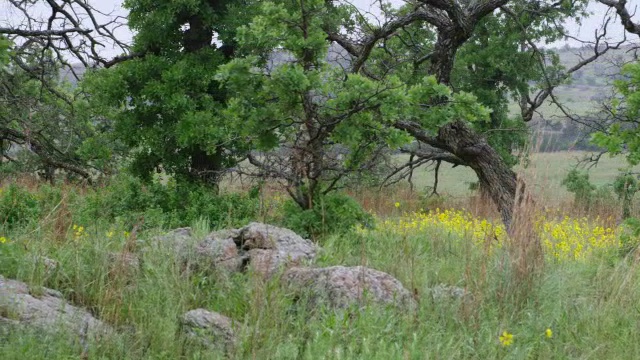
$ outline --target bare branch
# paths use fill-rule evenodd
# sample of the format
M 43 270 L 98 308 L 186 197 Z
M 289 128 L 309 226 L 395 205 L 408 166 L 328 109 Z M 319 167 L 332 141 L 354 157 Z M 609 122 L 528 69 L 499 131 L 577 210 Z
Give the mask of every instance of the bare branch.
M 596 0 L 599 2 L 609 7 L 614 9 L 620 18 L 621 22 L 627 32 L 640 36 L 640 24 L 635 23 L 632 19 L 631 20 L 632 16 L 626 7 L 627 0 Z

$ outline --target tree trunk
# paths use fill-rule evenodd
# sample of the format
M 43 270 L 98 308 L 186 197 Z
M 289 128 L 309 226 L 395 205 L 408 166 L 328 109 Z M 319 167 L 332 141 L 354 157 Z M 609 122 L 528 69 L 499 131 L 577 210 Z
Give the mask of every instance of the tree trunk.
M 450 79 L 457 51 L 459 48 L 468 38 L 462 31 L 455 28 L 451 28 L 438 33 L 438 37 L 431 57 L 431 62 L 429 70 L 429 74 L 434 75 L 439 83 L 450 85 Z
M 190 170 L 188 174 L 190 181 L 199 183 L 215 187 L 217 187 L 218 182 L 223 173 L 224 168 L 222 158 L 221 149 L 212 154 L 209 154 L 205 151 L 199 148 L 191 150 L 191 163 Z
M 444 149 L 456 155 L 475 171 L 480 182 L 480 187 L 486 189 L 493 202 L 496 204 L 506 228 L 510 231 L 513 217 L 514 204 L 516 196 L 517 182 L 516 174 L 504 161 L 497 152 L 488 144 L 484 138 L 472 130 L 468 125 L 461 121 L 457 121 L 446 125 L 439 130 L 437 139 Z

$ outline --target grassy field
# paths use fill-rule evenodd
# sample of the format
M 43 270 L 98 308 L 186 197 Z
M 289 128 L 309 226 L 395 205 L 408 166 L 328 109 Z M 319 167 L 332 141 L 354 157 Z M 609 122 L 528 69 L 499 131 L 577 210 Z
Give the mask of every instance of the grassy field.
M 466 359 L 640 359 L 640 254 L 632 250 L 639 239 L 621 240 L 622 229 L 591 216 L 574 216 L 567 193 L 559 183 L 583 153 L 535 153 L 524 171 L 542 206 L 563 202 L 565 207 L 535 216 L 509 238 L 501 224 L 464 211 L 417 212 L 404 201 L 415 194 L 399 194 L 405 187 L 365 190 L 358 198 L 374 214 L 374 223 L 316 239 L 321 250 L 314 266 L 366 266 L 392 274 L 414 295 L 415 306 L 401 308 L 375 305 L 338 310 L 323 306 L 311 308 L 299 303 L 276 277 L 267 280 L 250 272 L 231 275 L 210 269 L 187 271 L 172 248 L 154 242 L 154 237 L 174 227 L 190 225 L 199 240 L 215 229 L 241 225 L 255 219 L 281 225 L 284 215 L 281 198 L 238 198 L 230 195 L 205 201 L 205 209 L 186 219 L 145 204 L 157 197 L 161 203 L 171 199 L 160 193 L 138 190 L 131 181 L 95 189 L 27 183 L 0 185 L 0 216 L 12 213 L 12 221 L 0 222 L 0 275 L 28 283 L 36 297 L 42 286 L 60 291 L 69 303 L 89 309 L 95 316 L 113 326 L 117 332 L 84 346 L 65 333 L 49 335 L 24 329 L 6 332 L 0 320 L 0 359 Z M 242 324 L 236 346 L 230 350 L 205 348 L 188 339 L 181 330 L 180 315 L 197 307 L 217 311 Z M 464 200 L 474 175 L 468 171 L 442 167 L 440 190 Z M 606 159 L 590 171 L 594 184 L 609 184 L 624 163 L 622 158 Z M 139 256 L 142 265 L 134 271 L 114 268 L 113 253 Z M 433 172 L 420 170 L 414 180 L 418 189 L 432 184 Z M 464 297 L 440 296 L 434 289 L 460 288 Z M 37 259 L 44 256 L 59 262 L 54 272 L 47 270 Z M 205 217 L 215 211 L 222 213 L 214 224 Z M 443 210 L 452 205 L 447 197 L 439 206 Z M 195 194 L 190 201 L 202 200 L 203 194 Z M 142 217 L 145 225 L 133 232 Z M 182 210 L 192 215 L 192 205 Z
M 163 229 L 151 229 L 138 233 L 135 252 L 143 258 L 143 266 L 136 272 L 114 272 L 108 253 L 131 251 L 129 238 L 117 224 L 85 220 L 85 234 L 79 238 L 72 229 L 59 229 L 59 217 L 70 216 L 71 224 L 82 219 L 73 209 L 19 228 L 0 228 L 0 234 L 7 239 L 0 247 L 0 274 L 25 281 L 35 289 L 42 285 L 61 291 L 71 303 L 91 309 L 96 316 L 118 328 L 118 333 L 90 344 L 86 351 L 64 334 L 49 336 L 27 331 L 0 332 L 0 351 L 3 359 L 439 359 L 630 359 L 640 357 L 640 324 L 637 320 L 640 300 L 640 271 L 636 259 L 620 257 L 613 230 L 602 235 L 597 225 L 584 220 L 564 223 L 548 222 L 550 228 L 539 230 L 544 252 L 527 255 L 528 242 L 504 239 L 504 231 L 495 239 L 483 235 L 487 224 L 462 213 L 442 213 L 438 215 L 402 214 L 400 208 L 376 229 L 362 229 L 322 239 L 317 266 L 364 265 L 392 274 L 414 294 L 417 306 L 404 308 L 371 306 L 341 310 L 301 307 L 280 284 L 277 277 L 267 281 L 250 273 L 229 276 L 213 271 L 184 272 L 175 254 L 151 241 Z M 202 348 L 181 335 L 179 317 L 186 311 L 200 307 L 220 312 L 243 324 L 237 346 L 229 352 Z M 442 285 L 462 287 L 467 295 L 461 298 L 435 296 L 432 289 Z M 34 255 L 51 257 L 60 263 L 56 271 L 50 274 L 32 260 Z M 192 223 L 199 238 L 211 231 L 203 221 Z M 108 238 L 103 234 L 112 231 L 117 235 Z M 555 235 L 557 229 L 567 235 Z
M 561 184 L 568 171 L 574 167 L 582 159 L 591 154 L 586 152 L 555 152 L 551 153 L 535 153 L 531 155 L 527 168 L 519 167 L 515 169 L 525 175 L 531 190 L 547 202 L 556 203 L 569 198 L 570 194 Z M 440 169 L 438 189 L 440 193 L 449 195 L 455 198 L 463 198 L 470 196 L 469 184 L 478 180 L 475 174 L 470 168 L 459 167 L 453 168 L 444 164 Z M 604 156 L 597 165 L 589 169 L 590 180 L 597 186 L 603 186 L 611 183 L 617 175 L 619 169 L 627 166 L 625 159 L 621 157 L 612 157 Z M 434 176 L 433 168 L 424 167 L 416 171 L 413 182 L 418 190 L 433 186 Z

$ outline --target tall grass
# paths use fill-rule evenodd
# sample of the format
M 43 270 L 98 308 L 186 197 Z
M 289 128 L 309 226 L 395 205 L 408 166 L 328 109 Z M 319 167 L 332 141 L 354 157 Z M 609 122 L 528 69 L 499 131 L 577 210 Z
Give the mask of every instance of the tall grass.
M 85 195 L 66 190 L 36 219 L 20 226 L 0 225 L 0 234 L 9 240 L 0 246 L 0 275 L 26 281 L 35 291 L 42 285 L 59 290 L 71 304 L 84 307 L 118 331 L 84 348 L 65 334 L 47 334 L 26 330 L 0 333 L 0 353 L 3 359 L 321 359 L 502 359 L 602 358 L 623 359 L 640 358 L 640 284 L 638 262 L 633 253 L 624 259 L 608 253 L 579 261 L 570 258 L 559 262 L 542 249 L 532 221 L 536 208 L 526 201 L 516 214 L 517 231 L 505 245 L 498 247 L 490 236 L 483 242 L 474 241 L 471 234 L 462 234 L 435 227 L 413 232 L 378 231 L 356 231 L 323 239 L 317 265 L 365 265 L 394 275 L 413 293 L 418 306 L 404 309 L 377 306 L 337 311 L 327 308 L 305 308 L 295 302 L 275 278 L 267 281 L 251 274 L 226 274 L 187 271 L 169 248 L 153 242 L 153 237 L 168 229 L 143 226 L 133 229 L 128 222 L 84 217 L 78 204 Z M 219 312 L 242 324 L 237 346 L 230 351 L 204 348 L 182 335 L 179 318 L 185 311 L 200 307 Z M 399 194 L 382 194 L 387 198 L 370 199 L 373 208 L 380 209 L 381 217 L 393 219 L 426 205 Z M 431 289 L 443 284 L 463 288 L 466 295 L 459 298 L 435 296 Z M 212 230 L 207 219 L 194 219 L 190 224 L 199 238 Z M 513 335 L 513 344 L 504 347 L 498 337 L 505 331 Z M 124 259 L 133 253 L 140 258 L 140 267 L 130 267 Z M 55 270 L 45 266 L 44 256 L 59 262 Z M 83 234 L 78 236 L 72 225 L 84 226 Z M 550 339 L 544 332 L 552 329 Z M 447 207 L 444 202 L 433 207 Z

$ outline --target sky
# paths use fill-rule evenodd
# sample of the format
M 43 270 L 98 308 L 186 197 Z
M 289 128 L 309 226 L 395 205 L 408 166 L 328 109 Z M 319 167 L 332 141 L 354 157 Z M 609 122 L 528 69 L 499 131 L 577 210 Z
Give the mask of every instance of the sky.
M 607 7 L 592 0 L 588 10 L 592 15 L 588 18 L 583 20 L 582 25 L 579 25 L 573 21 L 567 24 L 567 28 L 571 35 L 575 36 L 581 39 L 593 39 L 594 31 L 601 26 L 603 17 L 607 11 Z M 21 19 L 20 13 L 14 12 L 8 0 L 0 0 L 0 27 L 20 25 Z M 103 12 L 122 16 L 126 16 L 126 10 L 121 8 L 122 0 L 90 0 L 91 3 Z M 369 12 L 375 16 L 379 15 L 379 0 L 345 0 L 353 4 L 365 12 Z M 624 31 L 618 19 L 614 18 L 615 23 L 610 25 L 608 33 L 614 39 L 622 38 Z M 103 56 L 109 57 L 118 55 L 121 51 L 112 47 L 106 46 L 101 52 Z M 131 39 L 131 33 L 125 28 L 121 28 L 117 33 L 119 38 L 124 39 Z M 640 4 L 640 0 L 629 0 L 627 6 L 631 13 L 634 13 L 634 8 Z M 404 0 L 385 0 L 395 5 L 399 6 L 403 4 Z M 566 42 L 559 42 L 550 45 L 553 46 L 563 46 Z M 33 12 L 42 12 L 42 8 L 34 7 Z M 570 46 L 579 44 L 574 41 L 569 41 Z M 634 17 L 640 22 L 640 14 Z M 46 13 L 42 13 L 46 17 Z

